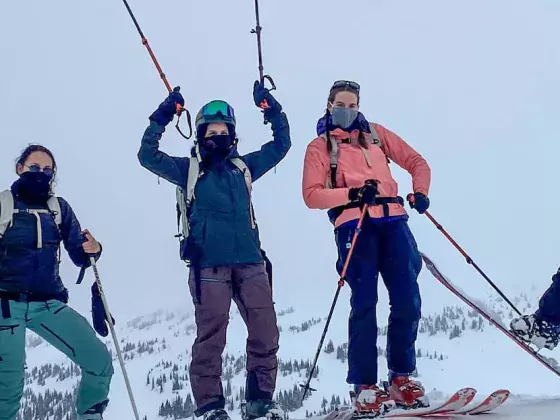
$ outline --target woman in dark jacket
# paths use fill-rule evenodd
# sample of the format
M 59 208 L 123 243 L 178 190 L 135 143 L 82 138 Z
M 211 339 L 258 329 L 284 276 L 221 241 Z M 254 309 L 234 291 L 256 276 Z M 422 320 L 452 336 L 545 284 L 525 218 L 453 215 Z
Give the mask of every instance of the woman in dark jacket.
M 150 117 L 150 124 L 144 134 L 138 156 L 142 166 L 179 187 L 189 202 L 187 213 L 188 236 L 183 238 L 182 259 L 190 263 L 189 285 L 195 307 L 197 337 L 193 345 L 190 372 L 193 393 L 197 408 L 195 414 L 207 420 L 227 420 L 221 378 L 221 357 L 225 344 L 231 299 L 235 301 L 248 329 L 247 352 L 247 373 L 245 418 L 255 418 L 267 415 L 282 416 L 282 412 L 273 400 L 278 365 L 277 356 L 279 334 L 272 298 L 272 292 L 261 249 L 258 229 L 251 204 L 250 185 L 279 163 L 285 156 L 291 146 L 288 121 L 281 106 L 261 83 L 254 82 L 254 99 L 257 106 L 265 103 L 264 116 L 271 124 L 274 140 L 267 143 L 260 150 L 241 156 L 237 153 L 236 121 L 233 108 L 223 101 L 212 101 L 202 108 L 196 118 L 196 143 L 191 158 L 169 156 L 159 150 L 159 141 L 166 127 L 175 115 L 177 104 L 185 105 L 179 89 L 175 89 Z
M 90 265 L 90 257 L 99 258 L 101 254 L 101 246 L 87 230 L 83 231 L 70 205 L 62 198 L 53 196 L 52 185 L 56 172 L 56 164 L 52 153 L 43 146 L 31 145 L 23 151 L 16 164 L 16 171 L 19 177 L 9 189 L 0 194 L 0 419 L 15 420 L 20 406 L 24 383 L 25 341 L 26 329 L 30 329 L 67 356 L 82 369 L 81 383 L 78 390 L 77 405 L 78 420 L 99 420 L 108 402 L 107 398 L 113 371 L 111 356 L 86 319 L 68 306 L 68 294 L 59 275 L 59 249 L 62 241 L 73 263 L 84 269 Z

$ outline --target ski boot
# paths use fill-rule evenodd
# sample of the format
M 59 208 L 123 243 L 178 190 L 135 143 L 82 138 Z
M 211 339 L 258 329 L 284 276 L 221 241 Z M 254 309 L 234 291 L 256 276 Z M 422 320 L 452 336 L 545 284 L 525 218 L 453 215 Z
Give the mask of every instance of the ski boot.
M 510 329 L 513 334 L 527 344 L 534 344 L 539 350 L 544 347 L 549 350 L 553 350 L 559 343 L 560 339 L 560 326 L 552 324 L 536 317 L 535 314 L 530 315 L 526 315 L 513 319 L 510 324 Z
M 427 396 L 425 396 L 425 391 L 421 383 L 417 381 L 412 381 L 408 376 L 398 376 L 393 378 L 391 384 L 384 382 L 384 387 L 387 392 L 398 408 L 409 409 L 413 409 L 429 407 L 429 401 Z
M 204 413 L 203 418 L 205 420 L 231 420 L 229 416 L 225 410 L 223 409 L 213 409 L 215 410 L 210 410 Z
M 102 415 L 106 408 L 109 402 L 108 399 L 104 401 L 95 405 L 89 409 L 83 414 L 77 414 L 77 420 L 103 420 L 103 415 Z
M 280 420 L 284 420 L 284 412 L 277 403 L 271 400 L 265 399 L 258 399 L 260 400 L 246 401 L 241 402 L 241 415 L 243 420 L 251 420 L 265 417 L 269 419 Z
M 358 387 L 357 391 L 351 391 L 350 396 L 354 409 L 353 419 L 374 418 L 385 414 L 395 407 L 395 403 L 391 399 L 388 393 L 380 388 L 376 385 L 362 385 Z

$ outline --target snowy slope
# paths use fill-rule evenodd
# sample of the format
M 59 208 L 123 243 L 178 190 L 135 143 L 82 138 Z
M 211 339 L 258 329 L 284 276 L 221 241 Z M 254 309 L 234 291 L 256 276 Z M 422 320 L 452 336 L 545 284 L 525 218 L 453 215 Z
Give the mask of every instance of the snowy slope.
M 520 413 L 530 410 L 531 400 L 557 396 L 558 379 L 529 357 L 494 328 L 458 301 L 423 273 L 422 282 L 425 309 L 418 341 L 418 379 L 423 382 L 432 399 L 440 399 L 462 386 L 472 386 L 478 389 L 479 397 L 498 388 L 508 388 L 514 394 L 500 411 Z M 140 413 L 150 419 L 157 419 L 163 403 L 163 413 L 177 413 L 178 418 L 185 418 L 192 412 L 188 371 L 191 347 L 195 334 L 193 314 L 183 309 L 163 309 L 137 318 L 118 328 L 118 334 Z M 313 358 L 324 324 L 328 302 L 319 302 L 300 308 L 277 308 L 281 336 L 279 356 L 281 360 L 277 388 L 280 401 L 290 411 L 290 418 L 300 418 L 329 409 L 332 402 L 343 403 L 347 399 L 349 387 L 345 382 L 345 347 L 347 330 L 348 300 L 341 296 L 319 362 L 319 371 L 311 386 L 319 390 L 309 397 L 301 409 L 299 403 L 301 392 L 297 385 L 305 381 L 307 367 Z M 62 410 L 54 411 L 51 417 L 41 417 L 42 409 L 28 419 L 60 419 L 68 410 L 79 372 L 51 347 L 30 335 L 27 362 L 29 375 L 39 368 L 27 381 L 28 391 L 25 399 L 28 409 L 37 405 L 33 395 L 51 390 L 69 394 L 61 400 Z M 238 418 L 239 397 L 244 383 L 244 362 L 245 328 L 236 308 L 232 306 L 228 340 L 224 355 L 224 387 L 232 417 Z M 132 418 L 132 412 L 118 363 L 115 358 L 116 371 L 106 420 Z M 385 330 L 381 327 L 378 341 L 381 380 L 387 372 L 383 350 L 386 343 Z M 499 300 L 492 298 L 484 301 L 507 322 L 512 313 Z M 519 296 L 515 302 L 523 309 L 530 307 L 535 297 Z M 379 304 L 380 324 L 388 312 L 383 296 Z M 546 406 L 552 410 L 557 401 L 549 400 Z M 175 401 L 180 396 L 180 409 Z M 107 341 L 110 349 L 114 345 Z

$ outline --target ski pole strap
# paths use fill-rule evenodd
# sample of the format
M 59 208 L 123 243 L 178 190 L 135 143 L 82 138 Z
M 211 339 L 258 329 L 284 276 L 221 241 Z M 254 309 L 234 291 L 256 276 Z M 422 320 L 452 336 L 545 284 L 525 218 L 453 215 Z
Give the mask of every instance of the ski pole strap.
M 76 284 L 81 284 L 85 276 L 85 274 L 87 267 L 83 266 L 82 266 L 79 273 L 78 278 L 76 282 Z
M 188 140 L 189 139 L 191 138 L 193 134 L 192 121 L 191 115 L 189 111 L 185 108 L 178 105 L 178 109 L 177 114 L 178 115 L 177 122 L 175 126 L 175 127 L 182 137 Z M 183 112 L 186 112 L 187 122 L 189 129 L 189 136 L 185 135 L 179 126 L 180 118 Z

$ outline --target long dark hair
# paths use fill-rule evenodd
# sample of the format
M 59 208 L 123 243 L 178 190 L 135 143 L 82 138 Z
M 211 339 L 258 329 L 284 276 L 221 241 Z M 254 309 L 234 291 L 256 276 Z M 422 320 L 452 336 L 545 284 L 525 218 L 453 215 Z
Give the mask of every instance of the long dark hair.
M 20 155 L 16 160 L 16 164 L 15 168 L 17 174 L 17 169 L 18 165 L 24 166 L 30 155 L 35 152 L 42 152 L 47 154 L 51 159 L 53 163 L 53 181 L 56 174 L 57 168 L 56 161 L 51 151 L 45 147 L 39 144 L 31 144 L 24 149 L 23 149 Z
M 348 91 L 357 95 L 357 105 L 359 105 L 360 97 L 359 93 L 355 90 L 348 87 L 337 87 L 339 88 L 334 88 L 330 90 L 328 98 L 328 102 L 333 103 L 337 94 L 344 91 Z M 358 144 L 365 149 L 369 148 L 369 143 L 366 139 L 364 133 L 360 131 L 358 139 Z M 330 153 L 332 150 L 332 145 L 330 139 L 328 129 L 326 134 L 328 138 L 327 145 L 327 151 Z

